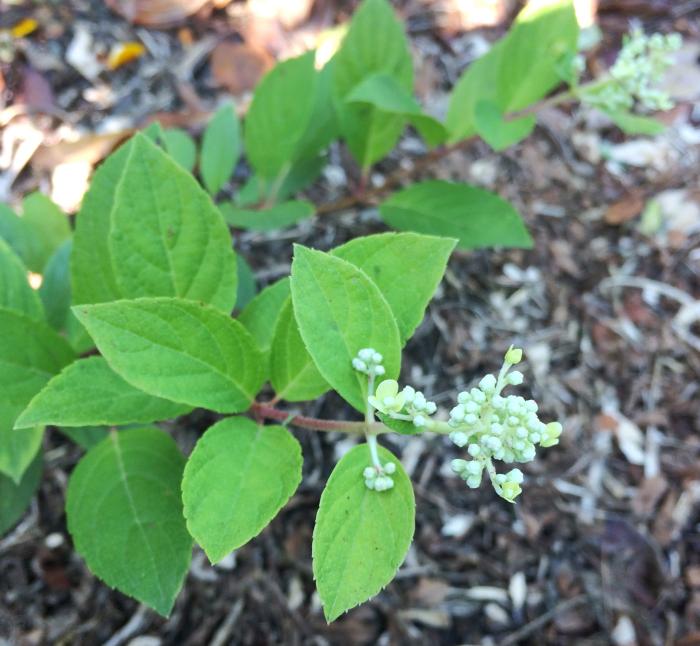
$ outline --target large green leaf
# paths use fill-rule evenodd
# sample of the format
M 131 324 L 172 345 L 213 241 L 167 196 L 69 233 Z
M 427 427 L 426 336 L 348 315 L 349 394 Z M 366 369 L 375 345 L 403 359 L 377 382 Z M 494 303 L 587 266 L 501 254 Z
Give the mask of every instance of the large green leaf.
M 71 475 L 67 491 L 66 508 L 68 524 L 76 549 L 85 559 L 91 571 L 108 585 L 144 603 L 163 615 L 168 615 L 188 570 L 191 557 L 192 540 L 187 531 L 182 511 L 180 484 L 185 460 L 173 440 L 162 431 L 152 428 L 142 428 L 111 433 L 82 458 Z
M 50 380 L 46 385 L 31 401 L 15 423 L 15 429 L 51 425 L 69 427 L 122 425 L 153 422 L 174 418 L 189 411 L 189 407 L 149 395 L 133 387 L 112 370 L 103 357 L 90 357 L 76 361 Z
M 78 217 L 72 259 L 72 276 L 75 303 L 96 303 L 143 296 L 176 296 L 207 303 L 227 312 L 232 309 L 236 295 L 236 262 L 228 231 L 219 212 L 195 179 L 144 135 L 138 135 L 109 158 L 96 174 Z
M 247 157 L 257 173 L 266 178 L 276 178 L 287 173 L 296 159 L 300 142 L 305 134 L 313 113 L 318 76 L 314 68 L 314 52 L 308 52 L 301 56 L 278 63 L 261 81 L 256 89 L 244 123 L 244 138 Z
M 432 180 L 415 184 L 394 194 L 380 206 L 380 214 L 389 225 L 399 230 L 411 230 L 428 234 L 447 236 L 458 239 L 458 247 L 465 249 L 496 246 L 528 248 L 532 246 L 532 240 L 520 216 L 512 205 L 490 192 L 469 185 L 437 180 Z
M 334 59 L 332 68 L 333 78 L 332 92 L 338 116 L 341 133 L 354 157 L 364 169 L 383 157 L 394 147 L 406 122 L 406 117 L 380 110 L 371 105 L 358 105 L 347 102 L 348 97 L 362 81 L 375 74 L 384 74 L 393 78 L 401 89 L 410 94 L 413 82 L 412 62 L 407 39 L 402 27 L 387 0 L 364 0 L 353 16 L 350 26 Z
M 288 298 L 281 310 L 278 318 L 271 350 L 270 363 L 271 382 L 278 398 L 288 401 L 305 401 L 317 398 L 331 388 L 319 372 L 304 344 L 299 332 L 292 305 L 292 299 Z
M 24 314 L 29 318 L 41 321 L 44 317 L 44 312 L 41 301 L 36 291 L 29 286 L 27 270 L 20 259 L 13 250 L 4 240 L 0 237 L 0 308 L 10 309 Z
M 276 324 L 280 311 L 290 294 L 289 277 L 277 281 L 263 289 L 246 307 L 241 313 L 238 319 L 254 337 L 260 349 L 264 352 L 268 352 L 271 346 L 275 331 Z
M 571 0 L 534 0 L 520 13 L 508 34 L 485 55 L 472 64 L 460 78 L 452 93 L 446 123 L 452 142 L 472 136 L 476 133 L 476 106 L 483 101 L 493 103 L 504 114 L 525 108 L 543 97 L 560 82 L 558 67 L 560 60 L 577 51 L 578 27 Z
M 293 494 L 301 480 L 302 455 L 300 445 L 287 429 L 280 426 L 259 426 L 247 418 L 234 417 L 222 420 L 207 430 L 197 443 L 186 465 L 182 485 L 184 512 L 190 533 L 203 548 L 212 563 L 217 562 L 258 534 L 275 516 Z
M 13 429 L 16 418 L 32 398 L 47 382 L 55 374 L 74 359 L 74 353 L 63 338 L 59 336 L 47 325 L 12 310 L 0 309 L 0 394 L 0 471 L 18 482 L 39 448 L 44 430 L 40 427 L 18 430 Z
M 232 227 L 255 231 L 269 231 L 284 228 L 310 217 L 315 214 L 315 207 L 311 202 L 304 200 L 284 202 L 258 210 L 240 208 L 230 201 L 219 205 L 224 218 L 228 225 Z
M 42 474 L 43 458 L 41 451 L 38 452 L 24 473 L 18 484 L 10 478 L 0 473 L 0 535 L 14 525 L 24 513 L 39 486 Z
M 313 571 L 327 621 L 332 621 L 347 610 L 371 598 L 392 580 L 405 557 L 413 537 L 415 522 L 415 503 L 411 482 L 397 459 L 386 449 L 379 447 L 381 463 L 394 462 L 397 468 L 393 476 L 394 488 L 379 493 L 366 487 L 362 471 L 371 464 L 368 446 L 363 443 L 349 451 L 334 468 L 322 495 L 313 536 Z
M 241 324 L 212 307 L 181 299 L 153 298 L 120 301 L 75 307 L 74 311 L 93 338 L 112 369 L 133 386 L 152 395 L 189 405 L 207 408 L 223 413 L 246 411 L 264 380 L 263 357 L 253 338 Z
M 424 312 L 444 274 L 449 257 L 456 243 L 454 239 L 421 235 L 414 233 L 395 233 L 391 232 L 357 238 L 331 251 L 332 255 L 339 257 L 358 267 L 368 275 L 377 286 L 391 307 L 396 319 L 402 342 L 406 342 L 423 319 Z
M 397 378 L 400 368 L 401 341 L 395 318 L 390 307 L 378 288 L 365 273 L 353 265 L 339 258 L 295 244 L 291 278 L 291 288 L 294 311 L 302 338 L 320 373 L 339 394 L 360 411 L 365 411 L 367 394 L 367 377 L 352 368 L 352 360 L 361 348 L 372 347 L 383 355 L 386 378 Z
M 205 186 L 212 195 L 216 195 L 231 177 L 241 153 L 241 139 L 239 121 L 233 104 L 227 102 L 218 109 L 207 125 L 203 135 L 200 157 L 200 172 Z
M 163 131 L 161 135 L 164 147 L 168 154 L 181 166 L 188 172 L 192 172 L 196 162 L 197 156 L 197 148 L 195 142 L 189 134 L 180 128 L 171 128 Z

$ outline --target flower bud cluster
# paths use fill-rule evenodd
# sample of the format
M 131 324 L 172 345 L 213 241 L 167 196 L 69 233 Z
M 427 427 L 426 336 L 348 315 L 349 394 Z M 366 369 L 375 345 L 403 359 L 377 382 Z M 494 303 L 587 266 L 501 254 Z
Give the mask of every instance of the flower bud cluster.
M 364 348 L 359 351 L 357 355 L 352 361 L 352 365 L 354 369 L 370 376 L 381 376 L 385 374 L 385 369 L 381 364 L 383 360 L 383 356 L 372 348 Z
M 522 474 L 517 468 L 505 475 L 495 473 L 492 460 L 500 460 L 506 463 L 518 462 L 523 463 L 534 459 L 537 445 L 547 447 L 557 444 L 563 427 L 557 422 L 546 424 L 539 419 L 537 402 L 515 395 L 501 396 L 502 390 L 509 385 L 519 385 L 523 383 L 523 374 L 518 371 L 509 372 L 511 367 L 522 359 L 522 350 L 511 348 L 506 354 L 503 366 L 498 377 L 489 374 L 482 378 L 477 387 L 458 394 L 458 404 L 450 411 L 449 426 L 454 429 L 449 436 L 453 443 L 460 447 L 466 447 L 471 460 L 455 460 L 452 464 L 452 469 L 463 478 L 469 487 L 475 488 L 480 485 L 484 468 L 488 469 L 493 484 L 499 494 L 511 502 L 520 492 Z
M 366 467 L 363 472 L 363 476 L 365 480 L 365 484 L 370 490 L 374 490 L 379 492 L 388 490 L 394 487 L 394 482 L 391 476 L 396 470 L 396 464 L 392 462 L 386 462 L 381 468 L 372 466 Z
M 588 103 L 612 112 L 627 111 L 636 106 L 644 111 L 668 110 L 674 106 L 670 96 L 658 87 L 666 71 L 673 63 L 672 53 L 681 47 L 682 40 L 679 34 L 662 35 L 658 33 L 646 35 L 640 28 L 636 28 L 625 38 L 622 49 L 610 70 L 610 81 L 594 87 L 591 91 L 582 93 L 582 98 Z
M 421 391 L 417 391 L 410 386 L 406 386 L 400 392 L 398 382 L 394 380 L 384 380 L 378 385 L 374 395 L 368 397 L 368 402 L 374 409 L 395 419 L 410 421 L 417 427 L 423 427 L 430 428 L 432 420 L 428 418 L 438 410 L 435 402 L 429 401 Z

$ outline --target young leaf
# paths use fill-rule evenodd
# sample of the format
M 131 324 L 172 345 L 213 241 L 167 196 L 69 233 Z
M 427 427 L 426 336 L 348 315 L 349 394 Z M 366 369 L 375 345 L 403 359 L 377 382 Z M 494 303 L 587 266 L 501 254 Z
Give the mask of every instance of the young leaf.
M 326 160 L 321 156 L 316 156 L 296 161 L 293 167 L 286 173 L 281 181 L 269 180 L 257 175 L 252 175 L 244 185 L 234 196 L 233 205 L 243 208 L 247 207 L 254 208 L 265 202 L 283 202 L 311 184 L 318 178 L 326 164 Z
M 302 454 L 300 445 L 287 429 L 280 426 L 259 426 L 247 418 L 235 417 L 222 420 L 207 430 L 197 443 L 185 467 L 181 490 L 188 531 L 202 547 L 213 564 L 217 562 L 258 534 L 272 520 L 293 494 L 301 481 Z
M 475 126 L 479 135 L 496 151 L 501 151 L 517 143 L 529 135 L 532 131 L 536 122 L 534 115 L 527 115 L 517 119 L 505 120 L 502 112 L 496 104 L 490 101 L 483 100 L 476 103 L 475 114 Z
M 457 241 L 453 239 L 428 236 L 411 233 L 389 233 L 360 237 L 332 250 L 331 254 L 352 263 L 366 273 L 377 286 L 391 307 L 395 316 L 403 345 L 409 339 L 423 318 L 425 309 L 430 301 L 444 273 L 450 255 Z
M 47 263 L 43 271 L 42 283 L 38 291 L 38 295 L 43 303 L 46 319 L 50 326 L 60 332 L 66 328 L 67 319 L 72 316 L 70 312 L 71 298 L 71 290 L 69 270 L 69 263 L 72 246 L 72 240 L 67 240 L 56 250 Z
M 532 240 L 520 216 L 513 206 L 496 195 L 476 187 L 439 180 L 418 183 L 394 194 L 380 206 L 380 213 L 385 222 L 394 228 L 457 238 L 459 247 L 465 249 L 495 246 L 531 248 Z
M 289 283 L 289 278 L 283 278 L 265 288 L 247 305 L 238 318 L 239 322 L 251 333 L 261 351 L 265 354 L 269 353 L 275 332 L 276 323 L 283 305 L 289 296 L 290 292 Z
M 315 206 L 309 201 L 301 200 L 284 202 L 259 210 L 246 209 L 240 208 L 229 202 L 221 203 L 219 207 L 227 224 L 232 227 L 255 231 L 269 231 L 287 227 L 299 221 L 313 216 L 315 212 Z
M 71 236 L 71 232 L 67 217 L 49 198 L 37 191 L 23 198 L 23 215 L 22 220 L 29 233 L 29 245 L 28 254 L 25 261 L 29 269 L 37 273 L 42 272 L 48 260 L 58 247 Z
M 200 172 L 205 186 L 210 194 L 216 195 L 231 177 L 241 153 L 241 141 L 239 121 L 233 104 L 227 102 L 218 109 L 207 125 L 203 135 L 200 157 Z
M 411 483 L 400 463 L 388 450 L 378 447 L 381 463 L 394 462 L 397 468 L 393 476 L 394 488 L 380 492 L 368 489 L 361 473 L 371 462 L 367 445 L 362 444 L 349 451 L 335 467 L 322 494 L 313 536 L 313 570 L 326 619 L 330 623 L 344 612 L 374 596 L 392 580 L 404 559 L 413 538 L 415 522 L 415 502 Z
M 245 308 L 248 304 L 255 296 L 257 292 L 257 283 L 255 275 L 249 264 L 241 254 L 236 254 L 238 281 L 236 303 L 237 308 Z
M 281 310 L 278 318 L 271 350 L 270 367 L 272 385 L 278 398 L 291 402 L 315 399 L 329 390 L 330 386 L 322 377 L 303 343 L 294 314 L 291 298 L 288 298 Z
M 43 464 L 43 456 L 41 451 L 37 451 L 36 455 L 24 473 L 19 483 L 15 483 L 12 479 L 0 473 L 0 536 L 10 528 L 21 518 L 38 488 L 41 479 Z
M 171 419 L 189 412 L 189 407 L 149 395 L 131 386 L 112 370 L 102 357 L 90 357 L 76 361 L 50 380 L 42 390 L 34 397 L 15 423 L 15 429 L 51 425 L 67 427 L 126 425 Z
M 30 287 L 27 277 L 27 270 L 20 259 L 8 244 L 0 237 L 0 308 L 12 310 L 25 314 L 29 318 L 40 321 L 44 318 L 44 312 L 41 301 L 38 296 L 36 291 Z
M 251 164 L 258 174 L 269 179 L 284 176 L 294 163 L 299 144 L 307 129 L 313 112 L 315 95 L 318 78 L 314 66 L 314 52 L 309 52 L 298 57 L 289 59 L 277 64 L 262 80 L 256 89 L 244 123 L 244 136 L 246 152 Z
M 241 324 L 212 307 L 180 299 L 148 298 L 74 307 L 74 312 L 93 338 L 112 369 L 133 386 L 147 393 L 173 401 L 226 413 L 246 410 L 262 384 L 264 377 L 263 357 L 253 338 Z
M 162 134 L 163 143 L 166 151 L 174 160 L 188 172 L 192 172 L 196 162 L 197 154 L 196 144 L 190 135 L 180 128 L 165 129 Z
M 189 568 L 193 541 L 187 531 L 182 511 L 180 484 L 185 460 L 174 441 L 165 433 L 155 428 L 141 428 L 111 433 L 81 459 L 71 475 L 67 491 L 66 508 L 68 527 L 77 550 L 85 559 L 91 571 L 107 584 L 151 607 L 163 616 L 168 615 Z
M 403 88 L 395 78 L 387 74 L 381 73 L 369 76 L 365 79 L 349 93 L 345 100 L 349 103 L 365 103 L 371 105 L 379 111 L 404 116 L 407 122 L 413 125 L 429 146 L 433 147 L 443 143 L 447 137 L 447 132 L 444 126 L 436 119 L 424 113 L 420 105 L 410 93 Z
M 43 434 L 43 428 L 13 430 L 16 418 L 32 398 L 48 381 L 51 377 L 74 359 L 74 353 L 65 341 L 44 323 L 33 320 L 15 311 L 0 308 L 0 394 L 0 472 L 8 475 L 17 483 L 39 448 Z
M 354 157 L 364 170 L 383 157 L 394 147 L 405 125 L 404 116 L 384 112 L 368 105 L 354 105 L 346 102 L 348 95 L 367 77 L 380 73 L 391 76 L 405 92 L 411 93 L 413 82 L 412 62 L 407 40 L 401 24 L 397 19 L 391 6 L 387 0 L 364 0 L 353 16 L 349 29 L 333 61 L 333 84 L 332 91 L 341 133 Z
M 387 379 L 397 378 L 400 367 L 401 342 L 395 318 L 387 302 L 377 287 L 365 273 L 347 261 L 295 244 L 291 276 L 291 289 L 294 311 L 302 338 L 321 375 L 343 398 L 360 411 L 365 411 L 367 395 L 367 377 L 353 369 L 352 360 L 362 348 L 371 347 L 383 355 Z
M 115 203 L 111 216 L 111 230 L 109 246 L 121 295 L 133 298 L 143 296 L 175 296 L 208 303 L 226 312 L 232 311 L 236 295 L 236 264 L 229 234 L 219 213 L 209 197 L 197 184 L 193 177 L 181 168 L 161 150 L 142 135 L 136 135 L 115 195 Z

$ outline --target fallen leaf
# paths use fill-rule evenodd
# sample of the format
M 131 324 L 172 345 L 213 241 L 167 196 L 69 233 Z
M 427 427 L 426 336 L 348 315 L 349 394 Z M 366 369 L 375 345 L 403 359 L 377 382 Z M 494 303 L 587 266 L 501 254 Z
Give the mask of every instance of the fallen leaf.
M 38 29 L 39 24 L 34 18 L 26 18 L 21 20 L 10 29 L 10 33 L 12 37 L 17 39 L 25 37 L 29 35 Z
M 153 27 L 166 27 L 181 22 L 189 16 L 197 12 L 210 3 L 210 0 L 106 0 L 106 4 L 114 11 L 133 23 Z
M 107 66 L 110 70 L 114 70 L 142 56 L 146 50 L 142 43 L 136 42 L 127 42 L 114 45 L 109 54 L 107 62 Z
M 274 63 L 273 59 L 265 50 L 243 43 L 233 43 L 224 41 L 218 44 L 214 49 L 211 56 L 211 69 L 213 77 L 218 85 L 225 88 L 235 96 L 253 90 L 262 76 Z
M 604 219 L 607 224 L 614 225 L 619 225 L 631 220 L 641 213 L 644 206 L 644 199 L 640 194 L 634 193 L 630 193 L 620 200 L 610 205 L 607 209 L 604 215 Z

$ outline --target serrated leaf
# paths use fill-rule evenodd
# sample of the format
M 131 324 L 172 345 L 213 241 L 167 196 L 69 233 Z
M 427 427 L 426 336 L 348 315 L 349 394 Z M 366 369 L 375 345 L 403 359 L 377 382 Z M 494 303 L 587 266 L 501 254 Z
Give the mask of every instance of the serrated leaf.
M 474 119 L 477 132 L 495 151 L 501 151 L 517 143 L 529 135 L 534 128 L 536 121 L 534 115 L 527 115 L 520 118 L 505 120 L 502 112 L 498 106 L 492 101 L 483 100 L 476 103 Z
M 353 16 L 349 29 L 333 62 L 333 85 L 332 90 L 341 133 L 354 157 L 364 170 L 383 157 L 394 147 L 405 125 L 405 118 L 399 115 L 387 113 L 368 105 L 358 106 L 346 102 L 348 95 L 367 77 L 380 73 L 392 77 L 403 90 L 411 93 L 413 81 L 412 62 L 408 42 L 401 23 L 397 19 L 391 6 L 386 0 L 364 0 Z
M 185 459 L 172 439 L 162 431 L 152 428 L 142 428 L 112 433 L 84 456 L 71 475 L 67 491 L 66 506 L 68 526 L 77 551 L 83 556 L 92 572 L 107 584 L 151 607 L 162 615 L 167 616 L 182 585 L 191 560 L 192 540 L 187 531 L 182 511 L 180 485 Z
M 226 202 L 219 205 L 225 220 L 229 226 L 254 231 L 270 231 L 287 227 L 309 217 L 313 216 L 315 212 L 315 206 L 309 201 L 301 200 L 284 202 L 260 210 L 244 209 L 236 206 L 230 202 Z
M 327 621 L 331 622 L 344 612 L 374 596 L 392 580 L 405 557 L 413 537 L 415 522 L 415 502 L 411 483 L 400 463 L 388 450 L 378 447 L 381 463 L 394 462 L 397 468 L 393 476 L 394 488 L 380 492 L 367 489 L 361 472 L 371 463 L 367 445 L 362 444 L 349 451 L 335 467 L 322 494 L 313 537 L 313 572 Z
M 413 125 L 429 146 L 434 147 L 443 143 L 447 137 L 447 132 L 444 126 L 436 119 L 424 113 L 420 105 L 412 95 L 402 87 L 395 78 L 383 73 L 378 73 L 366 78 L 348 94 L 345 100 L 349 103 L 365 103 L 371 105 L 379 111 L 404 116 L 407 122 Z
M 315 399 L 330 389 L 329 385 L 319 372 L 302 340 L 294 314 L 291 297 L 289 297 L 282 307 L 278 317 L 271 349 L 270 362 L 271 383 L 278 398 L 291 402 Z
M 45 324 L 31 319 L 15 311 L 0 308 L 0 394 L 0 471 L 18 482 L 39 448 L 43 434 L 43 427 L 19 430 L 13 429 L 16 418 L 36 393 L 58 372 L 66 365 L 74 360 L 75 355 L 64 339 Z
M 74 307 L 74 312 L 93 338 L 112 369 L 133 386 L 152 395 L 192 406 L 208 408 L 222 413 L 246 411 L 264 380 L 263 357 L 253 338 L 241 324 L 212 307 L 185 300 L 164 298 L 145 298 Z
M 209 303 L 226 312 L 232 309 L 236 295 L 236 262 L 228 231 L 219 212 L 195 179 L 145 136 L 138 135 L 111 156 L 98 170 L 77 219 L 71 267 L 75 303 L 98 303 L 142 296 L 176 296 Z
M 211 562 L 216 563 L 255 536 L 273 519 L 296 490 L 301 480 L 302 455 L 300 445 L 287 429 L 280 426 L 259 426 L 247 418 L 235 417 L 222 420 L 207 430 L 197 443 L 186 465 L 182 485 L 182 494 L 188 530 L 205 551 Z
M 314 52 L 308 52 L 299 57 L 288 59 L 278 64 L 264 76 L 256 89 L 244 123 L 244 137 L 246 153 L 251 164 L 257 173 L 266 178 L 275 178 L 285 175 L 293 165 L 300 144 L 312 117 L 318 76 L 314 68 Z
M 395 318 L 387 302 L 377 287 L 366 274 L 353 265 L 339 258 L 295 244 L 291 276 L 291 289 L 294 311 L 302 338 L 321 375 L 343 398 L 360 411 L 364 411 L 367 394 L 367 377 L 352 368 L 352 360 L 361 348 L 372 347 L 383 355 L 387 379 L 397 378 L 400 368 L 401 343 Z
M 192 172 L 196 162 L 197 156 L 197 150 L 195 142 L 189 134 L 180 128 L 164 129 L 160 136 L 163 142 L 166 152 L 181 166 L 188 172 Z
M 34 192 L 25 197 L 22 202 L 23 210 L 22 220 L 28 231 L 30 244 L 25 262 L 29 269 L 38 273 L 42 272 L 47 262 L 56 249 L 72 235 L 67 218 L 60 208 L 46 196 L 38 192 Z
M 203 135 L 200 157 L 200 172 L 205 186 L 212 195 L 216 195 L 232 176 L 241 153 L 241 142 L 240 127 L 234 104 L 226 103 L 217 110 L 207 125 Z
M 70 364 L 59 374 L 52 378 L 30 402 L 15 423 L 15 429 L 50 425 L 67 427 L 123 425 L 154 422 L 174 418 L 189 412 L 189 407 L 149 395 L 133 387 L 112 370 L 103 357 L 89 357 Z
M 366 273 L 379 288 L 394 313 L 403 344 L 409 339 L 423 318 L 425 310 L 442 278 L 450 255 L 457 240 L 409 233 L 395 233 L 391 232 L 357 238 L 332 250 L 331 254 L 352 263 Z
M 44 317 L 44 309 L 36 291 L 29 286 L 27 270 L 18 256 L 4 240 L 0 237 L 0 308 L 12 310 L 25 314 L 28 318 L 41 321 Z
M 0 536 L 14 525 L 23 515 L 40 484 L 43 467 L 43 457 L 40 450 L 36 455 L 22 476 L 20 482 L 16 483 L 10 478 L 0 473 Z
M 236 264 L 229 234 L 219 213 L 209 197 L 191 176 L 144 136 L 136 135 L 115 195 L 115 207 L 112 212 L 109 246 L 121 295 L 132 298 L 144 296 L 174 296 L 209 303 L 226 312 L 232 311 L 236 295 Z
M 289 278 L 283 278 L 265 288 L 247 305 L 238 318 L 239 322 L 251 333 L 263 354 L 268 355 L 273 341 L 276 325 L 282 306 L 290 295 Z
M 469 185 L 437 180 L 418 183 L 394 194 L 380 206 L 380 214 L 387 224 L 397 229 L 458 238 L 458 247 L 465 249 L 496 246 L 528 248 L 532 247 L 532 240 L 520 216 L 512 205 L 492 193 Z

